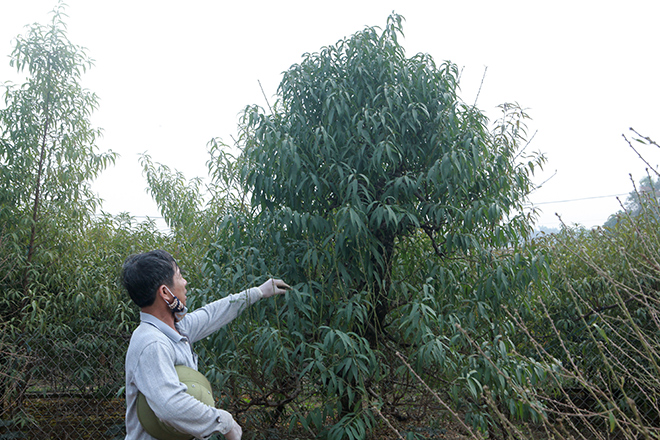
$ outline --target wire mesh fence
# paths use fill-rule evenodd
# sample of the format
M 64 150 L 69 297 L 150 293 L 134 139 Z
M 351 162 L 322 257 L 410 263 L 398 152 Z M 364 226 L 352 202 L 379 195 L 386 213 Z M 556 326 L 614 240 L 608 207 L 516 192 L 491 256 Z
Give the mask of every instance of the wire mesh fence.
M 15 439 L 65 440 L 70 439 L 123 439 L 125 435 L 124 368 L 124 358 L 130 334 L 107 331 L 97 334 L 76 332 L 67 327 L 55 327 L 37 334 L 3 332 L 0 341 L 0 440 Z M 624 332 L 626 322 L 618 320 L 618 326 L 605 336 L 592 328 L 580 326 L 548 347 L 549 334 L 541 335 L 546 344 L 538 350 L 544 350 L 553 358 L 562 358 L 567 369 L 560 373 L 568 379 L 555 397 L 543 396 L 549 410 L 553 411 L 551 423 L 571 423 L 571 432 L 587 432 L 587 438 L 633 438 L 619 435 L 625 423 L 640 423 L 636 432 L 660 433 L 659 385 L 654 370 L 658 327 L 651 325 L 637 332 L 647 336 L 646 342 L 634 338 L 632 332 Z M 616 367 L 608 369 L 604 361 Z M 635 359 L 626 353 L 637 353 Z M 603 345 L 608 341 L 616 345 Z
M 61 328 L 38 334 L 3 334 L 0 350 L 0 394 L 2 398 L 0 410 L 0 439 L 38 439 L 42 440 L 79 439 L 120 439 L 125 437 L 124 419 L 125 405 L 121 392 L 124 382 L 123 364 L 127 342 L 126 335 L 116 334 L 77 334 L 69 329 Z

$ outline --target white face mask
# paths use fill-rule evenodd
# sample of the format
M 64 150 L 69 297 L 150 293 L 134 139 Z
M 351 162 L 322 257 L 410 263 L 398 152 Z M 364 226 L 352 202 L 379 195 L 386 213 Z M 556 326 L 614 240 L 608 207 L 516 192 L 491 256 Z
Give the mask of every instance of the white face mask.
M 175 322 L 180 322 L 187 313 L 187 308 L 165 285 L 166 290 L 173 296 L 173 301 L 169 302 L 165 301 L 172 312 Z

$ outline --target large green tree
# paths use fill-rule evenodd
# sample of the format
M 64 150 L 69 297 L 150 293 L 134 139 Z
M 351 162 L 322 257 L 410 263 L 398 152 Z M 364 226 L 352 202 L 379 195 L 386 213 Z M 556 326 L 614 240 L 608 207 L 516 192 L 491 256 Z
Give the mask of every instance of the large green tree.
M 247 162 L 245 177 L 254 203 L 268 213 L 310 216 L 306 225 L 287 224 L 288 231 L 314 235 L 331 244 L 337 271 L 325 274 L 326 282 L 354 292 L 370 292 L 372 308 L 368 322 L 370 336 L 377 336 L 383 328 L 386 316 L 396 307 L 393 273 L 398 242 L 422 233 L 429 239 L 438 260 L 447 260 L 457 253 L 469 253 L 480 246 L 501 247 L 520 240 L 529 232 L 523 206 L 531 187 L 530 174 L 541 158 L 534 156 L 530 162 L 521 162 L 517 156 L 522 136 L 521 116 L 525 114 L 514 106 L 504 106 L 505 115 L 496 133 L 489 133 L 483 113 L 462 103 L 457 96 L 457 66 L 447 63 L 437 66 L 431 57 L 422 53 L 408 59 L 397 39 L 401 33 L 401 16 L 392 16 L 382 35 L 371 29 L 309 56 L 286 72 L 279 89 L 280 99 L 273 114 L 263 114 L 255 107 L 247 112 L 249 135 L 245 138 L 244 151 Z
M 252 214 L 227 216 L 208 255 L 207 272 L 221 294 L 252 283 L 264 273 L 273 273 L 296 285 L 282 305 L 260 305 L 249 312 L 255 320 L 244 320 L 212 338 L 206 349 L 212 363 L 226 366 L 224 371 L 212 367 L 209 375 L 223 388 L 233 387 L 252 396 L 248 404 L 238 398 L 233 403 L 239 411 L 255 404 L 270 408 L 275 419 L 284 414 L 329 438 L 359 438 L 374 422 L 370 404 L 394 411 L 411 382 L 394 353 L 403 352 L 433 381 L 444 381 L 444 389 L 452 389 L 457 404 L 473 402 L 478 409 L 479 383 L 492 385 L 495 394 L 516 398 L 509 388 L 497 385 L 495 369 L 483 358 L 472 356 L 456 324 L 460 324 L 481 343 L 496 345 L 507 329 L 500 305 L 517 303 L 544 264 L 524 249 L 533 214 L 524 210 L 534 168 L 543 162 L 542 155 L 525 155 L 525 112 L 516 105 L 502 105 L 502 116 L 491 131 L 484 113 L 458 99 L 458 69 L 451 63 L 436 64 L 428 54 L 406 56 L 400 44 L 402 17 L 393 14 L 384 29 L 368 28 L 316 53 L 305 54 L 302 61 L 285 71 L 272 112 L 249 106 L 245 111 L 239 143 L 243 155 L 238 160 L 246 194 L 252 195 Z M 195 298 L 204 302 L 217 288 L 208 288 Z M 515 368 L 506 357 L 497 368 Z M 327 417 L 336 417 L 334 424 L 326 425 Z M 312 405 L 320 394 L 323 404 Z

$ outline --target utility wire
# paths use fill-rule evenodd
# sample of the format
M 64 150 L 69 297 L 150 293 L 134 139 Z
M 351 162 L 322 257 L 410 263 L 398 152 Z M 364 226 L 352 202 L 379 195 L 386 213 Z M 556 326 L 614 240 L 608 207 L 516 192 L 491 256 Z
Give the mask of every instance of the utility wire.
M 540 205 L 551 204 L 564 203 L 580 201 L 605 198 L 618 197 L 628 195 L 628 193 L 622 193 L 620 194 L 607 195 L 599 196 L 594 196 L 581 198 L 553 201 L 542 202 L 530 203 L 532 205 Z
M 630 193 L 621 193 L 619 194 L 606 195 L 598 196 L 594 196 L 572 199 L 561 200 L 540 202 L 532 202 L 526 204 L 530 205 L 543 205 L 552 204 L 567 203 L 588 200 L 617 197 L 626 196 Z M 164 217 L 155 215 L 134 215 L 131 217 L 138 219 L 144 219 L 148 218 L 153 220 L 164 219 Z
M 626 196 L 630 193 L 621 193 L 619 194 L 606 195 L 598 196 L 593 196 L 580 198 L 541 202 L 527 203 L 527 205 L 532 205 L 536 206 L 539 205 L 543 205 L 565 203 L 606 198 Z M 164 220 L 164 217 L 160 216 L 144 215 L 134 215 L 131 217 L 138 219 L 146 219 L 148 218 L 154 220 Z

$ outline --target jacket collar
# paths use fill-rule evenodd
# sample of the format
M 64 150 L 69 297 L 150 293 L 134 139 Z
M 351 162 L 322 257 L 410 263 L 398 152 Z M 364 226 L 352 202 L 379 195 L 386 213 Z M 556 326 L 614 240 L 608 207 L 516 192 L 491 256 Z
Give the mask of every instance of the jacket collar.
M 144 312 L 140 312 L 140 318 L 141 322 L 149 324 L 154 326 L 174 342 L 178 342 L 182 340 L 187 340 L 187 338 L 179 333 L 173 329 L 168 325 L 159 319 L 152 315 Z

